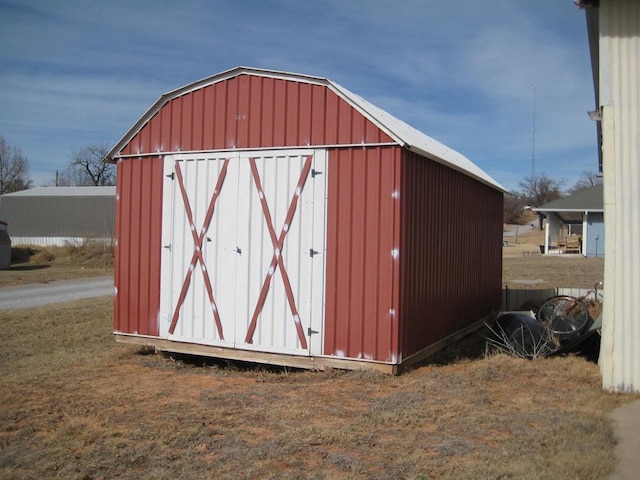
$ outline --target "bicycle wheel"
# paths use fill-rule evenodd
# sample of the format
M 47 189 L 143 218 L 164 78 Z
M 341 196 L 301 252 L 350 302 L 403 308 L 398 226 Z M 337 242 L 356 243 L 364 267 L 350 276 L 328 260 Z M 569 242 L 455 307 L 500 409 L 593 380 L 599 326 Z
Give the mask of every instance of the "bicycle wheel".
M 540 308 L 537 313 L 536 319 L 551 332 L 562 339 L 566 339 L 580 335 L 585 328 L 589 324 L 590 317 L 587 306 L 580 299 L 570 296 L 556 296 L 546 301 Z

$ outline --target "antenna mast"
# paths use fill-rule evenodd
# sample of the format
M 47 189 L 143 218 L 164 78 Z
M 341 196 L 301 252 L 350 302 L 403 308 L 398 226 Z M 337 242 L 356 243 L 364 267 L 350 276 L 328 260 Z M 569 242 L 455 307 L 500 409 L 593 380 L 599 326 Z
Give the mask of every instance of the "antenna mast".
M 531 172 L 531 178 L 533 179 L 535 176 L 535 157 L 536 151 L 535 153 L 536 119 L 536 89 L 535 84 L 532 84 L 533 96 L 532 122 L 532 149 Z

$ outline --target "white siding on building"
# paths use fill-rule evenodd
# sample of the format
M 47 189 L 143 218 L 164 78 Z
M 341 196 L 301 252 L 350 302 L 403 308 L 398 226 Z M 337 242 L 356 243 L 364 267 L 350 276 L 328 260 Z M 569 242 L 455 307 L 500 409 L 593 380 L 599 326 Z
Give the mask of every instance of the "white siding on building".
M 640 293 L 640 161 L 640 38 L 640 3 L 636 0 L 600 0 L 599 90 L 602 118 L 602 143 L 604 186 L 604 206 L 606 242 L 604 283 L 608 293 L 604 300 L 602 339 L 600 362 L 604 388 L 625 392 L 640 392 L 640 312 L 637 301 Z
M 115 212 L 115 187 L 40 187 L 0 196 L 0 218 L 8 223 L 13 245 L 27 244 L 43 246 L 52 245 L 64 246 L 68 244 L 79 245 L 87 241 L 112 241 L 114 236 Z
M 82 246 L 89 242 L 92 243 L 101 243 L 105 245 L 105 247 L 112 244 L 114 240 L 113 237 L 67 237 L 45 236 L 12 236 L 11 237 L 13 246 L 21 245 L 42 246 L 40 247 L 51 246 L 65 247 L 68 246 Z

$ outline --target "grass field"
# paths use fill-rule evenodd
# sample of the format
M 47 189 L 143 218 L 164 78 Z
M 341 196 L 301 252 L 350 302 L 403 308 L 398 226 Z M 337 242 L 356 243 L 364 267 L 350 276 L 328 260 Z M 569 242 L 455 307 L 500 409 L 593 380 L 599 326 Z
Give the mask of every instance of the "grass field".
M 0 312 L 3 333 L 0 345 L 0 479 L 59 478 L 98 479 L 181 478 L 276 478 L 481 479 L 512 478 L 605 479 L 614 466 L 612 427 L 606 413 L 631 397 L 602 392 L 597 365 L 576 356 L 530 361 L 498 355 L 484 356 L 479 339 L 468 339 L 467 348 L 443 354 L 435 361 L 395 378 L 367 372 L 269 370 L 263 367 L 215 363 L 202 359 L 165 356 L 114 343 L 111 334 L 111 299 L 105 298 L 42 308 Z
M 112 303 L 110 297 L 33 309 L 0 311 L 0 405 L 0 479 L 143 479 L 282 479 L 606 479 L 615 466 L 613 427 L 607 415 L 614 407 L 639 396 L 617 395 L 602 391 L 598 366 L 577 355 L 530 361 L 486 353 L 483 339 L 478 333 L 451 347 L 421 366 L 395 378 L 367 371 L 298 371 L 158 354 L 136 347 L 116 344 L 111 335 Z M 558 261 L 581 262 L 579 258 L 548 259 L 515 251 L 528 248 L 524 242 L 505 253 L 504 266 L 508 282 L 531 274 L 531 268 L 522 269 L 522 261 L 545 266 L 539 275 L 574 287 L 582 275 L 600 275 L 601 264 L 588 261 L 585 274 L 568 271 Z M 0 285 L 50 281 L 80 270 L 111 271 L 101 256 L 84 262 L 43 260 L 44 267 L 0 272 Z M 40 265 L 32 261 L 22 267 Z
M 559 255 L 540 255 L 539 244 L 544 243 L 544 233 L 538 230 L 526 230 L 519 235 L 516 243 L 511 238 L 508 246 L 503 248 L 503 285 L 512 288 L 541 288 L 556 287 L 579 288 L 593 288 L 595 284 L 603 280 L 604 266 L 604 258 L 586 258 L 579 254 Z
M 18 246 L 12 248 L 12 264 L 10 270 L 0 270 L 0 287 L 14 285 L 33 283 L 47 283 L 58 280 L 93 277 L 113 273 L 113 254 L 111 249 L 102 244 L 88 244 L 83 246 L 71 245 L 64 247 L 52 247 Z

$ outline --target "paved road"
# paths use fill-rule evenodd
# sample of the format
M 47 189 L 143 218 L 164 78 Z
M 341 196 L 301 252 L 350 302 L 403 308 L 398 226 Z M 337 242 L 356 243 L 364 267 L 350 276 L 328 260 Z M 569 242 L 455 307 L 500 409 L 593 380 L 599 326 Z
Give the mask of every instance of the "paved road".
M 100 277 L 58 281 L 47 284 L 32 284 L 0 288 L 0 310 L 34 307 L 80 299 L 90 298 L 109 295 L 113 295 L 113 276 Z
M 536 229 L 534 224 L 527 224 L 525 225 L 504 225 L 503 230 L 503 238 L 512 237 L 516 237 L 522 233 L 527 233 L 531 231 Z

